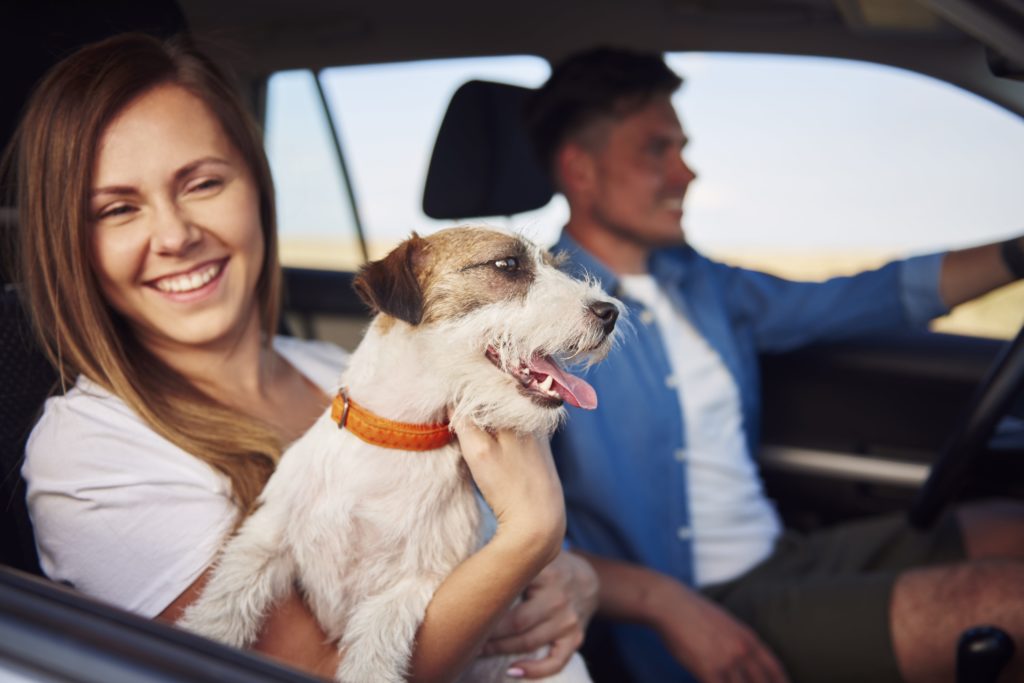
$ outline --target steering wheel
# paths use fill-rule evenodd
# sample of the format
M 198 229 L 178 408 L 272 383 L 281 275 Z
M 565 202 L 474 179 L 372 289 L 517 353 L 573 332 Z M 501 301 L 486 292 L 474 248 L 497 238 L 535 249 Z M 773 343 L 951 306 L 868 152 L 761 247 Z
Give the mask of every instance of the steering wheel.
M 999 419 L 1006 413 L 1015 397 L 1024 389 L 1024 326 L 1014 339 L 999 355 L 977 388 L 962 417 L 940 451 L 927 479 L 910 508 L 908 519 L 911 525 L 919 529 L 929 528 L 935 521 L 944 508 L 962 489 L 975 467 Z

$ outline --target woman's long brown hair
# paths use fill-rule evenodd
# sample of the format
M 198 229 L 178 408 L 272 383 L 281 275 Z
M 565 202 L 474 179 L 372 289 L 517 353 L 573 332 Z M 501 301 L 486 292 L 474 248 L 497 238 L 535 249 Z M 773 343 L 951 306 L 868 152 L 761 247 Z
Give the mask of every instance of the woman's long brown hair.
M 281 287 L 272 182 L 259 131 L 223 74 L 214 64 L 183 41 L 162 41 L 140 34 L 127 34 L 85 47 L 55 66 L 33 92 L 14 140 L 19 225 L 19 276 L 33 323 L 46 354 L 57 369 L 65 388 L 82 374 L 122 399 L 162 436 L 224 474 L 231 480 L 233 498 L 242 511 L 252 505 L 281 455 L 282 443 L 276 431 L 266 424 L 215 401 L 144 348 L 124 319 L 105 302 L 91 260 L 90 196 L 98 143 L 107 126 L 129 103 L 156 85 L 175 83 L 201 99 L 209 107 L 244 160 L 257 183 L 265 253 L 256 293 L 265 343 L 269 344 L 277 327 Z

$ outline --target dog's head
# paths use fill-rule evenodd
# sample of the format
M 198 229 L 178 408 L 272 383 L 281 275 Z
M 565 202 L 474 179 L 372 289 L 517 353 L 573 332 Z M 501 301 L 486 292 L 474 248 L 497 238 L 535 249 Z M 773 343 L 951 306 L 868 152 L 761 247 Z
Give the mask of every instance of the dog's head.
M 451 228 L 423 238 L 414 234 L 383 259 L 365 265 L 354 282 L 357 293 L 380 315 L 377 324 L 386 335 L 407 335 L 414 346 L 422 400 L 450 407 L 454 417 L 469 416 L 483 427 L 551 432 L 562 418 L 564 402 L 583 408 L 595 408 L 597 399 L 591 385 L 563 369 L 568 365 L 590 364 L 604 357 L 613 342 L 615 324 L 623 306 L 593 283 L 573 279 L 558 269 L 555 258 L 518 235 L 483 228 Z

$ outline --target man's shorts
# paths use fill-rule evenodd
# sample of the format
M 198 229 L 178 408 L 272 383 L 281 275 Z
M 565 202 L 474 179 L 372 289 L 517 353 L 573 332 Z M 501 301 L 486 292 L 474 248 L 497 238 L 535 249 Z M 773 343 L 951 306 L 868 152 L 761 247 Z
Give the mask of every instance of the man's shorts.
M 966 558 L 964 544 L 956 517 L 949 514 L 930 532 L 918 532 L 908 527 L 903 516 L 889 516 L 851 523 L 808 535 L 786 532 L 779 540 L 772 555 L 749 572 L 735 580 L 703 588 L 702 593 L 751 626 L 780 659 L 792 681 L 804 683 L 852 681 L 877 683 L 902 681 L 892 647 L 889 614 L 890 599 L 895 579 L 903 570 L 919 566 L 953 562 Z

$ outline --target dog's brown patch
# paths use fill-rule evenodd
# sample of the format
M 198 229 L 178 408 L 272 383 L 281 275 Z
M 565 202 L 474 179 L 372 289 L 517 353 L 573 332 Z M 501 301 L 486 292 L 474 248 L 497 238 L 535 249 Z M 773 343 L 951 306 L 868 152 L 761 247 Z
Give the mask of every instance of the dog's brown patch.
M 538 264 L 555 264 L 555 258 L 543 251 L 539 257 L 536 249 L 517 236 L 482 228 L 454 228 L 442 230 L 423 239 L 415 234 L 397 247 L 383 259 L 364 265 L 354 283 L 357 293 L 375 311 L 414 325 L 463 316 L 484 305 L 525 297 L 535 276 Z M 385 333 L 394 322 L 385 318 L 378 322 Z
M 424 296 L 423 321 L 427 322 L 463 316 L 484 305 L 526 296 L 536 273 L 535 250 L 522 240 L 514 236 L 486 229 L 462 228 L 441 231 L 427 238 L 426 256 L 418 275 Z M 497 263 L 514 259 L 516 264 L 514 268 L 501 268 Z
M 399 245 L 383 259 L 365 264 L 355 279 L 353 285 L 358 295 L 374 312 L 380 312 L 416 325 L 421 321 L 424 301 L 419 279 L 417 275 L 425 247 L 426 241 L 413 232 L 412 237 Z

